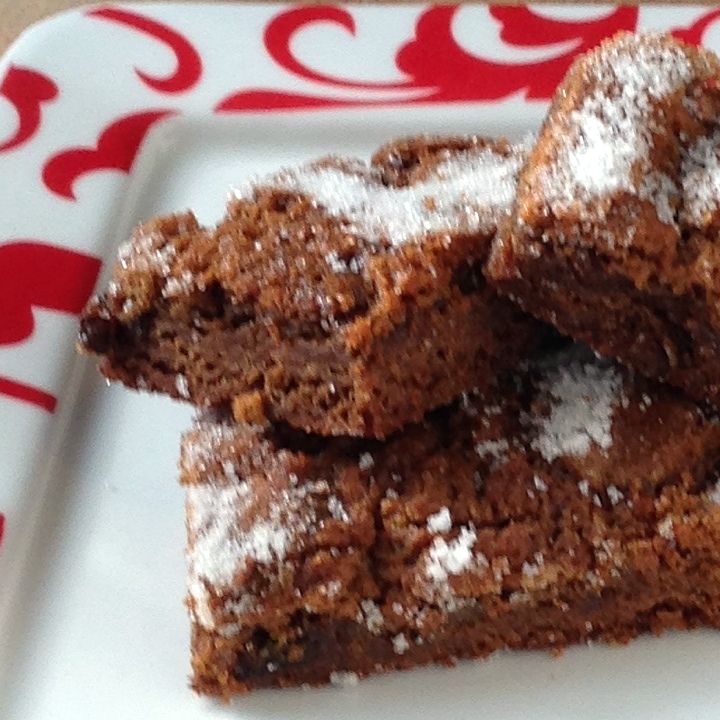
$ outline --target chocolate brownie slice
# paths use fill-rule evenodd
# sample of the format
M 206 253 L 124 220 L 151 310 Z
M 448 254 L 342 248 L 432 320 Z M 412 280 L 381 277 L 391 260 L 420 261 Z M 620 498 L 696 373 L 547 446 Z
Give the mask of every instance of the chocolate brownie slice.
M 123 247 L 107 292 L 91 301 L 81 320 L 80 348 L 100 357 L 100 370 L 106 377 L 211 407 L 232 401 L 240 421 L 265 416 L 315 433 L 383 437 L 480 382 L 489 385 L 503 369 L 510 368 L 538 336 L 538 326 L 486 286 L 481 270 L 499 222 L 507 217 L 525 148 L 500 140 L 425 137 L 384 146 L 371 164 L 332 158 L 281 172 L 240 189 L 216 229 L 201 228 L 191 213 L 161 218 L 139 228 L 130 242 Z
M 453 407 L 442 409 L 383 444 L 372 441 L 308 436 L 286 428 L 262 429 L 201 418 L 183 440 L 180 475 L 187 490 L 189 607 L 192 624 L 192 685 L 199 692 L 226 697 L 258 688 L 350 681 L 359 676 L 434 662 L 453 664 L 457 658 L 477 658 L 503 648 L 557 648 L 591 639 L 625 642 L 640 633 L 706 625 L 720 628 L 720 424 L 676 391 L 635 378 L 614 365 L 576 350 L 546 359 L 493 395 L 467 394 Z
M 560 86 L 537 142 L 520 176 L 513 221 L 494 247 L 488 270 L 496 285 L 535 315 L 552 322 L 562 331 L 593 346 L 600 353 L 618 358 L 642 372 L 685 389 L 695 398 L 720 404 L 720 286 L 718 282 L 720 264 L 715 247 L 720 183 L 716 174 L 720 109 L 720 64 L 713 53 L 684 44 L 667 36 L 621 34 L 578 60 Z

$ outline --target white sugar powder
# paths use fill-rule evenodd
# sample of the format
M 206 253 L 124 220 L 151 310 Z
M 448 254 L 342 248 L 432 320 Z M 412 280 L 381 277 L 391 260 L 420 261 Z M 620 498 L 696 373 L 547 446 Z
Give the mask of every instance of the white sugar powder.
M 427 517 L 427 528 L 429 532 L 436 533 L 444 533 L 449 531 L 452 526 L 452 520 L 450 512 L 447 507 L 443 507 L 437 512 Z
M 188 399 L 190 396 L 188 382 L 186 376 L 182 374 L 178 373 L 175 379 L 175 384 L 176 390 L 181 398 Z
M 230 444 L 236 439 L 236 431 L 230 426 L 212 422 L 200 422 L 196 425 L 192 442 L 184 443 L 181 458 L 181 466 L 186 473 L 193 470 L 206 471 L 209 465 L 216 461 L 221 445 Z
M 612 484 L 607 487 L 607 494 L 610 501 L 613 506 L 617 505 L 620 502 L 625 498 L 624 494 L 614 485 Z
M 683 182 L 684 215 L 686 220 L 697 227 L 703 228 L 712 221 L 711 215 L 719 210 L 720 203 L 720 131 L 710 136 L 702 137 L 692 146 L 688 150 L 682 166 Z
M 558 140 L 559 151 L 556 162 L 540 175 L 542 191 L 547 201 L 556 205 L 556 212 L 589 200 L 622 191 L 635 194 L 654 203 L 663 222 L 671 223 L 678 190 L 669 178 L 658 175 L 653 177 L 649 154 L 652 147 L 657 104 L 689 82 L 692 78 L 693 68 L 683 47 L 661 43 L 656 35 L 627 35 L 600 49 L 586 59 L 584 81 L 596 87 L 569 116 L 565 135 Z M 638 187 L 636 181 L 638 171 L 647 181 Z M 602 205 L 596 204 L 593 209 L 602 213 Z
M 336 251 L 330 251 L 325 257 L 326 262 L 331 270 L 337 274 L 354 273 L 356 274 L 360 272 L 362 268 L 362 260 L 356 257 L 353 257 L 347 262 L 341 258 Z
M 507 457 L 507 452 L 511 446 L 506 438 L 499 438 L 501 439 L 487 440 L 476 443 L 474 450 L 481 458 L 491 458 L 491 469 L 494 469 L 504 463 Z
M 197 619 L 211 630 L 215 625 L 209 606 L 210 597 L 235 587 L 237 574 L 244 569 L 249 561 L 268 566 L 282 563 L 293 543 L 302 542 L 302 538 L 316 529 L 315 504 L 310 496 L 317 487 L 297 486 L 278 492 L 269 504 L 267 515 L 256 517 L 244 530 L 240 527 L 248 521 L 250 504 L 254 496 L 246 482 L 215 485 L 208 484 L 187 487 L 188 528 L 193 540 L 187 552 L 189 592 L 195 603 Z M 247 598 L 242 596 L 238 608 L 249 607 Z
M 123 270 L 140 272 L 153 271 L 165 277 L 171 273 L 171 267 L 176 255 L 175 247 L 170 243 L 159 233 L 153 232 L 146 234 L 137 234 L 120 246 L 118 250 L 118 261 Z
M 612 420 L 614 408 L 621 396 L 622 378 L 613 366 L 572 360 L 568 365 L 551 370 L 539 387 L 548 393 L 551 403 L 549 414 L 545 416 L 532 416 L 531 421 L 536 427 L 538 434 L 532 441 L 532 447 L 539 451 L 548 462 L 563 455 L 584 456 L 593 444 L 605 451 L 612 445 Z
M 392 641 L 395 654 L 403 655 L 410 647 L 409 643 L 406 637 L 403 633 L 399 633 L 393 637 Z
M 359 679 L 357 674 L 353 672 L 347 672 L 333 671 L 330 675 L 330 684 L 336 687 L 354 687 L 358 685 Z
M 238 569 L 250 558 L 264 565 L 284 557 L 290 539 L 291 529 L 276 519 L 259 519 L 245 532 L 239 532 L 237 526 L 238 517 L 247 506 L 248 494 L 235 485 L 221 486 L 190 486 L 187 490 L 187 502 L 190 510 L 189 523 L 191 532 L 196 533 L 195 541 L 190 553 L 190 560 L 193 567 L 205 580 L 215 587 L 222 588 L 231 584 Z
M 320 586 L 322 592 L 324 588 L 324 593 L 331 598 L 335 597 L 339 594 L 342 589 L 342 583 L 336 579 L 325 584 L 325 586 Z
M 658 534 L 669 542 L 674 544 L 675 540 L 674 524 L 671 516 L 667 516 L 657 523 L 657 528 Z
M 540 552 L 535 553 L 533 562 L 527 561 L 524 562 L 521 569 L 522 575 L 526 578 L 533 578 L 539 575 L 544 565 L 544 557 Z
M 385 624 L 384 617 L 379 607 L 375 601 L 371 599 L 363 599 L 360 604 L 361 608 L 358 619 L 359 621 L 364 623 L 370 632 L 374 634 L 379 634 L 384 628 Z
M 457 575 L 470 568 L 473 562 L 473 553 L 472 549 L 477 537 L 473 527 L 463 527 L 457 537 L 449 542 L 440 537 L 436 537 L 430 547 L 428 560 L 426 568 L 426 574 L 429 579 L 438 584 L 446 583 L 450 575 Z
M 234 464 L 231 460 L 224 460 L 221 464 L 223 472 L 224 480 L 235 483 L 239 483 L 238 488 L 238 492 L 246 493 L 249 492 L 249 485 L 245 482 L 241 482 Z
M 328 499 L 328 509 L 332 517 L 337 520 L 347 523 L 350 519 L 348 514 L 343 504 L 335 495 L 331 495 Z
M 715 485 L 710 488 L 707 493 L 707 497 L 709 501 L 715 504 L 720 505 L 720 482 L 716 482 Z
M 176 296 L 189 294 L 196 286 L 196 281 L 192 273 L 185 269 L 179 276 L 171 276 L 166 279 L 162 292 L 162 297 L 171 298 Z
M 314 164 L 287 170 L 237 189 L 237 197 L 251 197 L 255 186 L 266 186 L 306 195 L 330 215 L 348 221 L 356 232 L 374 243 L 382 239 L 395 246 L 427 234 L 459 230 L 467 232 L 493 231 L 501 217 L 508 212 L 515 193 L 516 177 L 524 158 L 525 148 L 519 146 L 505 157 L 487 147 L 452 153 L 432 170 L 427 179 L 405 187 L 393 188 L 384 186 L 380 172 L 359 162 L 351 163 L 331 160 L 326 164 Z M 330 265 L 341 270 L 334 257 L 329 259 Z
M 366 452 L 361 454 L 358 460 L 358 466 L 361 471 L 366 471 L 374 467 L 374 461 L 373 456 L 368 452 Z

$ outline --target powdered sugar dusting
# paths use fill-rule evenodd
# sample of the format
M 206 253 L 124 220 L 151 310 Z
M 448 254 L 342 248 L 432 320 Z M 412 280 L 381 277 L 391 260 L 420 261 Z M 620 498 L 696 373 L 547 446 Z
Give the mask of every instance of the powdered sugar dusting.
M 716 131 L 713 135 L 701 137 L 687 151 L 683 161 L 682 174 L 684 209 L 684 219 L 689 223 L 702 229 L 711 223 L 712 217 L 720 208 L 720 131 Z
M 403 633 L 399 633 L 393 637 L 392 641 L 394 652 L 401 655 L 405 653 L 410 647 L 409 643 L 406 637 Z
M 426 522 L 428 531 L 434 533 L 444 533 L 449 531 L 452 526 L 452 520 L 450 512 L 447 507 L 443 507 L 438 512 L 428 516 Z
M 474 528 L 468 526 L 461 528 L 459 535 L 449 542 L 440 537 L 435 538 L 430 548 L 426 570 L 427 577 L 436 584 L 446 583 L 450 575 L 456 575 L 471 567 L 473 560 L 473 553 L 472 549 L 477 537 Z
M 190 396 L 189 388 L 187 379 L 185 375 L 178 373 L 175 379 L 175 386 L 179 396 L 187 400 Z
M 474 448 L 476 453 L 481 457 L 485 459 L 489 458 L 491 469 L 495 469 L 504 463 L 507 457 L 507 452 L 510 448 L 509 441 L 505 438 L 498 438 L 500 439 L 486 440 L 476 443 Z
M 215 586 L 225 586 L 231 584 L 238 562 L 235 556 L 241 542 L 235 535 L 235 524 L 239 508 L 246 507 L 249 500 L 248 494 L 241 491 L 241 487 L 233 485 L 223 486 L 203 486 L 188 487 L 186 499 L 188 514 L 188 529 L 195 539 L 188 552 L 189 593 L 195 602 L 196 615 L 201 623 L 210 628 L 214 627 L 205 582 Z M 287 539 L 278 533 L 274 543 L 278 552 L 282 552 Z M 251 547 L 245 546 L 243 552 L 245 558 L 251 553 Z M 269 547 L 265 547 L 264 553 L 269 553 Z M 265 544 L 272 542 L 268 536 Z
M 219 484 L 190 485 L 187 489 L 187 505 L 188 529 L 191 540 L 187 551 L 189 588 L 198 621 L 211 630 L 216 625 L 210 608 L 212 597 L 229 590 L 238 591 L 238 574 L 244 571 L 250 562 L 262 566 L 282 566 L 292 548 L 301 548 L 305 538 L 313 534 L 320 524 L 315 508 L 322 507 L 321 498 L 335 507 L 335 513 L 344 517 L 345 510 L 327 498 L 327 484 L 317 482 L 275 490 L 264 511 L 251 507 L 257 497 L 247 481 L 238 481 L 233 467 L 233 473 L 236 480 Z M 239 613 L 254 608 L 256 597 L 241 595 L 232 606 Z
M 358 685 L 359 679 L 358 675 L 353 672 L 332 671 L 330 675 L 330 682 L 332 686 L 345 688 L 350 687 L 354 687 Z
M 306 195 L 332 216 L 346 220 L 354 231 L 373 242 L 385 241 L 393 245 L 400 245 L 429 233 L 494 231 L 500 218 L 508 212 L 515 193 L 516 178 L 525 154 L 525 149 L 518 146 L 506 156 L 486 147 L 459 152 L 448 152 L 447 157 L 433 169 L 428 178 L 407 187 L 391 188 L 383 184 L 380 171 L 362 163 L 334 160 L 289 169 L 236 190 L 237 197 L 252 197 L 253 186 L 266 186 Z
M 712 504 L 720 505 L 720 481 L 718 481 L 708 490 L 707 494 L 707 498 Z
M 186 473 L 197 471 L 201 473 L 206 473 L 211 465 L 216 463 L 219 451 L 222 445 L 232 443 L 236 438 L 236 430 L 231 426 L 213 422 L 197 422 L 191 439 L 187 439 L 183 444 L 181 458 L 181 469 Z
M 372 599 L 366 598 L 361 601 L 357 621 L 363 623 L 372 634 L 377 635 L 381 633 L 385 626 L 384 616 L 376 602 Z
M 529 579 L 535 578 L 541 573 L 545 563 L 544 557 L 542 553 L 536 552 L 533 557 L 533 561 L 525 561 L 522 566 L 521 571 L 524 578 Z
M 182 295 L 187 295 L 196 287 L 197 281 L 190 271 L 184 270 L 179 276 L 171 276 L 166 279 L 162 292 L 162 296 L 166 298 L 170 298 Z
M 350 518 L 341 500 L 334 495 L 330 495 L 327 502 L 328 510 L 333 518 L 342 522 L 349 523 Z
M 476 603 L 478 599 L 460 596 L 450 582 L 451 578 L 460 575 L 471 574 L 476 577 L 488 577 L 488 582 L 492 582 L 493 575 L 501 578 L 506 568 L 499 566 L 492 568 L 485 554 L 473 549 L 478 535 L 473 524 L 469 523 L 460 528 L 457 535 L 449 540 L 442 536 L 436 536 L 427 550 L 421 572 L 417 579 L 418 589 L 427 600 L 440 606 L 446 612 L 453 612 Z
M 614 408 L 621 398 L 622 378 L 613 366 L 599 363 L 573 360 L 563 366 L 552 369 L 539 384 L 540 388 L 548 393 L 551 403 L 548 415 L 532 416 L 531 421 L 539 433 L 530 443 L 549 462 L 563 455 L 584 456 L 593 444 L 605 451 L 612 445 L 612 420 Z
M 374 459 L 371 453 L 367 452 L 363 452 L 360 456 L 358 460 L 358 466 L 361 471 L 368 471 L 374 467 Z
M 673 223 L 673 209 L 677 204 L 678 189 L 668 177 L 654 174 L 650 159 L 658 102 L 680 89 L 693 78 L 693 67 L 683 46 L 664 42 L 658 34 L 636 35 L 626 34 L 602 46 L 584 60 L 584 80 L 594 88 L 585 98 L 577 109 L 570 113 L 565 134 L 560 141 L 557 159 L 540 177 L 542 192 L 556 214 L 561 215 L 566 208 L 576 208 L 578 201 L 585 202 L 623 191 L 655 203 L 661 222 Z M 591 205 L 594 212 L 602 214 L 604 208 L 600 202 Z M 636 184 L 637 176 L 646 178 L 647 182 Z
M 667 516 L 658 522 L 657 527 L 658 534 L 667 541 L 674 544 L 675 540 L 674 524 L 672 516 Z
M 124 270 L 141 272 L 154 271 L 163 276 L 169 275 L 171 271 L 171 265 L 177 254 L 174 245 L 166 241 L 162 234 L 157 232 L 143 233 L 138 231 L 131 239 L 125 242 L 119 247 L 117 256 L 120 267 Z
M 610 501 L 611 505 L 614 506 L 621 502 L 625 497 L 623 492 L 613 484 L 610 484 L 607 488 L 606 492 Z
M 298 514 L 297 500 L 287 495 L 285 509 L 279 503 L 269 517 L 256 519 L 246 532 L 240 532 L 238 528 L 241 515 L 248 507 L 251 497 L 248 487 L 244 484 L 220 486 L 212 485 L 190 486 L 187 490 L 187 502 L 189 513 L 189 529 L 196 536 L 190 555 L 192 569 L 213 587 L 222 588 L 230 585 L 238 570 L 250 558 L 261 564 L 267 564 L 284 558 L 291 538 L 296 530 L 287 516 Z

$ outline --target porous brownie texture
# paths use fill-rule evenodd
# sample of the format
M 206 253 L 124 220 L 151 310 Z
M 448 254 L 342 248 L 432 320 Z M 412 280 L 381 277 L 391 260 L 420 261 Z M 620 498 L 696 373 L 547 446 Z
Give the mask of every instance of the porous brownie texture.
M 502 648 L 559 648 L 589 640 L 625 642 L 641 633 L 699 626 L 720 626 L 720 425 L 678 392 L 637 378 L 577 347 L 541 360 L 492 395 L 471 393 L 383 443 L 368 440 L 313 437 L 284 427 L 254 428 L 202 417 L 184 437 L 180 465 L 187 496 L 189 607 L 192 626 L 192 685 L 198 692 L 226 697 L 258 688 L 354 682 L 359 676 L 431 663 L 453 664 L 458 658 L 479 658 Z
M 481 271 L 499 222 L 507 219 L 525 149 L 502 140 L 422 137 L 381 147 L 371 164 L 331 157 L 239 187 L 218 227 L 204 229 L 190 213 L 161 218 L 139 228 L 129 243 L 123 246 L 107 292 L 91 301 L 81 320 L 80 349 L 99 356 L 101 373 L 133 387 L 163 392 L 204 407 L 233 403 L 238 421 L 255 421 L 262 417 L 321 434 L 384 437 L 433 408 L 446 404 L 479 381 L 489 386 L 504 369 L 511 368 L 540 335 L 539 326 L 487 286 Z
M 487 273 L 502 291 L 511 295 L 527 310 L 555 324 L 563 332 L 590 344 L 600 353 L 620 359 L 643 373 L 681 387 L 698 400 L 720 403 L 720 261 L 716 240 L 720 194 L 720 88 L 720 66 L 714 54 L 661 35 L 620 34 L 578 60 L 559 87 L 537 142 L 521 172 L 513 218 L 495 244 Z

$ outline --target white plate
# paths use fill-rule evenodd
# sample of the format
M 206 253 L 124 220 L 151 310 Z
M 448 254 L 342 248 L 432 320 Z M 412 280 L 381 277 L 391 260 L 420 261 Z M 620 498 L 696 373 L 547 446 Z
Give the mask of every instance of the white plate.
M 679 29 L 682 35 L 720 50 L 719 11 L 689 7 L 642 8 L 574 7 L 511 8 L 394 6 L 303 7 L 159 4 L 66 13 L 33 28 L 14 45 L 0 66 L 0 519 L 6 518 L 0 558 L 0 719 L 29 720 L 104 718 L 355 718 L 440 716 L 510 718 L 717 718 L 720 714 L 720 635 L 702 632 L 646 639 L 620 650 L 601 647 L 574 649 L 558 661 L 539 653 L 502 654 L 485 663 L 466 663 L 454 670 L 430 669 L 370 680 L 351 690 L 262 692 L 227 707 L 197 698 L 187 689 L 188 631 L 182 600 L 184 593 L 182 493 L 175 483 L 178 436 L 189 423 L 190 409 L 167 400 L 105 387 L 88 363 L 76 359 L 72 347 L 77 312 L 89 293 L 101 263 L 141 218 L 190 206 L 208 223 L 219 217 L 229 187 L 251 174 L 328 152 L 365 155 L 390 137 L 415 132 L 469 132 L 522 134 L 537 127 L 553 87 L 575 55 L 618 29 Z

